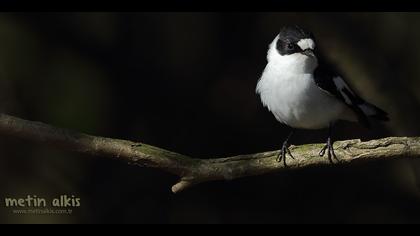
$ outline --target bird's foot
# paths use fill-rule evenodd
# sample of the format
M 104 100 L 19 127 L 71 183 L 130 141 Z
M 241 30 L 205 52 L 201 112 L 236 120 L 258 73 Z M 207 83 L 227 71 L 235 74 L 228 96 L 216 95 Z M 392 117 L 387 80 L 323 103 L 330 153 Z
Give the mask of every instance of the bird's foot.
M 329 137 L 325 145 L 321 150 L 319 153 L 319 154 L 321 157 L 324 156 L 325 152 L 327 152 L 328 156 L 328 161 L 329 159 L 330 163 L 334 163 L 332 158 L 334 158 L 337 162 L 339 161 L 336 155 L 335 154 L 333 146 L 333 143 Z
M 284 166 L 287 167 L 286 160 L 286 155 L 289 154 L 289 156 L 293 159 L 295 159 L 291 153 L 290 148 L 289 150 L 289 145 L 287 141 L 286 141 L 284 142 L 283 143 L 283 144 L 279 154 L 278 155 L 276 160 L 278 161 L 276 162 L 281 162 L 283 159 Z

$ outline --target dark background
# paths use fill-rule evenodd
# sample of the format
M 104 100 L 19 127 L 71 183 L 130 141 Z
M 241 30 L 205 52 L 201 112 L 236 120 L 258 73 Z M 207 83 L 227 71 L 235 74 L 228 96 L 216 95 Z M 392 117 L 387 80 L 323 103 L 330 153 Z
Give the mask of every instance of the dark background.
M 0 13 L 0 108 L 2 112 L 96 135 L 139 141 L 198 158 L 211 158 L 266 151 L 278 149 L 288 131 L 263 107 L 255 93 L 255 86 L 265 66 L 267 48 L 283 25 L 298 24 L 314 32 L 324 53 L 342 69 L 347 79 L 364 98 L 389 112 L 392 120 L 385 124 L 375 124 L 371 130 L 349 123 L 339 123 L 335 135 L 338 140 L 356 138 L 367 139 L 391 136 L 420 136 L 420 99 L 419 86 L 420 14 L 416 13 L 340 13 L 32 13 Z M 0 223 L 420 223 L 420 162 L 416 160 L 381 161 L 344 166 L 306 169 L 240 179 L 228 182 L 222 181 L 202 184 L 175 195 L 169 190 L 178 178 L 158 170 L 142 168 L 118 161 L 81 155 L 0 135 Z M 79 196 L 83 207 L 75 209 L 73 215 L 16 215 L 4 206 L 4 197 L 24 197 L 29 194 L 51 199 L 62 194 Z M 298 132 L 292 141 L 293 145 L 325 141 L 326 130 Z

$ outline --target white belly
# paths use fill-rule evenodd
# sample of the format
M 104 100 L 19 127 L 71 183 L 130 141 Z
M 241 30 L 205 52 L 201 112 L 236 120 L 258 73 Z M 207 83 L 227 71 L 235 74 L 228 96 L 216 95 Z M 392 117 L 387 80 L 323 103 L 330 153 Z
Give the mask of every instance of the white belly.
M 318 129 L 328 127 L 329 124 L 343 117 L 344 112 L 348 110 L 344 103 L 320 89 L 315 83 L 312 74 L 291 74 L 278 76 L 278 74 L 268 73 L 265 71 L 256 89 L 260 94 L 263 104 L 273 113 L 277 120 L 287 125 L 295 128 L 310 129 Z

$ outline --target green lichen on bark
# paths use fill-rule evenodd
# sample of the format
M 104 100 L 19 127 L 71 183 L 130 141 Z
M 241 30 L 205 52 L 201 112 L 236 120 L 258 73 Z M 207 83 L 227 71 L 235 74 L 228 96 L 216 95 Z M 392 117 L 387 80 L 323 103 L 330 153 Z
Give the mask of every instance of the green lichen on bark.
M 155 168 L 172 173 L 180 177 L 180 181 L 172 187 L 172 192 L 178 192 L 199 183 L 216 180 L 230 180 L 247 176 L 260 175 L 275 172 L 322 165 L 331 165 L 327 158 L 318 156 L 323 144 L 309 144 L 291 147 L 294 158 L 287 158 L 287 167 L 282 163 L 275 161 L 279 151 L 273 151 L 241 155 L 226 158 L 198 159 L 193 158 L 157 147 L 141 143 L 125 140 L 108 138 L 89 135 L 51 126 L 47 124 L 22 119 L 0 113 L 0 133 L 25 139 L 52 146 L 58 147 L 77 152 L 98 156 L 118 159 L 141 166 Z M 420 158 L 420 137 L 388 137 L 386 138 L 368 141 L 354 140 L 338 141 L 333 145 L 340 164 L 363 161 L 392 159 L 399 158 Z

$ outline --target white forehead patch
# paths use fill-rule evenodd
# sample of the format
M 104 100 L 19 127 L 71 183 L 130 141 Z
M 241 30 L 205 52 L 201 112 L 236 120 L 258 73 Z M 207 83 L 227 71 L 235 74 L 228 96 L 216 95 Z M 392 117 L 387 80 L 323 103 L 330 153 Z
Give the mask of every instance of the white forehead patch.
M 304 39 L 299 40 L 297 44 L 302 50 L 311 49 L 313 50 L 315 47 L 315 43 L 312 39 L 308 38 Z

